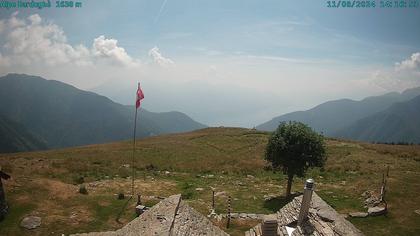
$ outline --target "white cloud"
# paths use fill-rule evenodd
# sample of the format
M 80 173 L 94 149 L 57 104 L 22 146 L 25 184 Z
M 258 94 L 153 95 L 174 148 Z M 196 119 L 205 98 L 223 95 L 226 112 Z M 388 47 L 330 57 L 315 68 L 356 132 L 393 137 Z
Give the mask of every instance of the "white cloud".
M 62 29 L 55 24 L 43 22 L 41 18 L 38 14 L 31 15 L 26 19 L 17 19 L 17 13 L 14 13 L 7 22 L 3 21 L 5 28 L 1 33 L 5 35 L 6 40 L 3 48 L 5 52 L 3 56 L 15 64 L 19 64 L 28 65 L 34 63 L 43 63 L 47 65 L 53 65 L 69 63 L 82 64 L 86 64 L 89 59 L 89 54 L 86 49 L 86 48 L 81 45 L 74 47 L 68 44 L 66 37 Z
M 174 65 L 174 62 L 170 59 L 169 58 L 165 58 L 161 53 L 158 47 L 156 47 L 156 46 L 149 50 L 149 56 L 152 57 L 153 61 L 157 64 L 164 67 Z
M 18 65 L 35 65 L 39 64 L 52 66 L 63 64 L 72 64 L 80 66 L 92 65 L 96 63 L 101 63 L 103 62 L 118 66 L 134 66 L 140 63 L 128 55 L 124 48 L 117 46 L 117 39 L 108 39 L 104 36 L 100 36 L 93 41 L 92 49 L 90 49 L 83 45 L 70 45 L 63 30 L 55 24 L 50 22 L 46 22 L 37 14 L 30 15 L 27 19 L 21 19 L 17 17 L 18 13 L 14 12 L 8 20 L 0 20 L 0 36 L 5 38 L 5 45 L 0 49 L 2 54 L 0 58 L 2 62 L 11 62 Z
M 420 52 L 416 52 L 411 55 L 411 57 L 401 62 L 397 62 L 395 65 L 395 69 L 398 71 L 406 70 L 419 71 L 420 71 Z
M 32 24 L 40 24 L 42 20 L 40 16 L 37 14 L 33 14 L 35 15 L 30 15 L 28 18 L 29 22 L 30 20 Z
M 416 87 L 420 86 L 420 53 L 418 52 L 412 54 L 409 58 L 400 62 L 395 63 L 394 68 L 390 69 L 384 69 L 378 70 L 373 73 L 373 77 L 372 81 L 378 86 L 388 91 L 393 91 L 397 90 L 401 91 L 409 88 Z
M 109 59 L 112 63 L 116 63 L 122 65 L 129 66 L 133 66 L 138 64 L 138 61 L 137 61 L 129 56 L 126 52 L 124 48 L 120 47 L 116 44 L 119 42 L 115 39 L 107 39 L 102 35 L 95 39 L 94 40 L 92 51 L 94 56 L 98 58 L 102 58 L 107 60 Z
M 13 13 L 8 21 L 8 23 L 9 27 L 13 28 L 18 27 L 25 25 L 25 24 L 24 20 L 20 19 L 19 20 L 16 16 L 18 15 L 18 11 L 17 11 Z

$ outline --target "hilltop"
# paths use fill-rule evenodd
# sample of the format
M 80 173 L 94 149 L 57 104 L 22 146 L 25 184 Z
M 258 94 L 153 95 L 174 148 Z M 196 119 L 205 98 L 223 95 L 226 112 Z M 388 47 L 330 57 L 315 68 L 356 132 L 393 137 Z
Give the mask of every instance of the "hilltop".
M 0 223 L 0 235 L 44 235 L 52 232 L 56 234 L 111 230 L 123 227 L 114 220 L 125 201 L 117 200 L 116 194 L 120 192 L 130 193 L 130 183 L 131 141 L 25 153 L 0 154 L 0 164 L 4 170 L 12 175 L 13 179 L 4 183 L 11 210 L 5 221 Z M 138 140 L 136 155 L 136 192 L 141 193 L 145 204 L 150 206 L 158 202 L 160 198 L 180 193 L 187 202 L 204 215 L 208 215 L 211 198 L 211 187 L 216 188 L 216 212 L 225 213 L 227 195 L 232 195 L 234 212 L 261 213 L 269 214 L 276 211 L 284 204 L 285 178 L 279 173 L 264 170 L 266 165 L 263 159 L 264 151 L 269 133 L 246 129 L 234 128 L 207 128 L 191 132 L 158 136 Z M 387 199 L 390 213 L 386 216 L 349 220 L 367 235 L 415 235 L 419 232 L 420 216 L 414 212 L 420 204 L 420 200 L 417 196 L 420 174 L 420 145 L 387 145 L 328 139 L 327 144 L 328 160 L 324 169 L 312 169 L 307 175 L 315 179 L 317 193 L 340 213 L 363 210 L 361 194 L 367 190 L 379 190 L 382 176 L 388 165 L 390 169 Z M 21 218 L 28 214 L 36 214 L 42 217 L 42 226 L 32 231 L 25 231 L 18 226 Z M 259 222 L 234 220 L 231 228 L 227 232 L 235 235 L 239 235 Z M 129 207 L 122 220 L 124 224 L 133 218 L 133 206 Z M 292 191 L 301 191 L 303 187 L 303 179 L 296 178 Z M 84 183 L 89 191 L 88 195 L 78 194 L 79 183 Z M 214 222 L 221 227 L 225 227 L 223 222 Z

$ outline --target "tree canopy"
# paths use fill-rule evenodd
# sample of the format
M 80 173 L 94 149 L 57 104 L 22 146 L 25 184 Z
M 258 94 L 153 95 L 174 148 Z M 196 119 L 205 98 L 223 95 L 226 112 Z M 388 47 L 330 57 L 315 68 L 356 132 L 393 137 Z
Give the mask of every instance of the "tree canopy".
M 294 122 L 281 123 L 276 130 L 271 136 L 266 147 L 265 159 L 271 163 L 273 168 L 281 170 L 288 176 L 288 184 L 287 195 L 290 195 L 291 184 L 294 176 L 303 177 L 309 167 L 322 167 L 326 160 L 325 145 L 323 136 L 317 133 L 308 126 L 300 122 Z

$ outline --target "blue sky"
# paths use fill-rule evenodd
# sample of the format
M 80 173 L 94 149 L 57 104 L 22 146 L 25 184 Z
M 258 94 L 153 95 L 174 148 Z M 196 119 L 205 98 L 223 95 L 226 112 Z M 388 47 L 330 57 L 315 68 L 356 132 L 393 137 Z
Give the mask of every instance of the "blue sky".
M 82 9 L 60 9 L 24 10 L 0 10 L 4 30 L 0 30 L 1 54 L 4 62 L 0 66 L 1 73 L 20 72 L 35 74 L 69 83 L 83 89 L 89 89 L 106 95 L 119 102 L 130 103 L 132 96 L 130 89 L 137 79 L 143 82 L 146 95 L 145 108 L 155 111 L 179 110 L 208 125 L 226 125 L 251 127 L 283 113 L 307 108 L 330 99 L 345 98 L 359 99 L 368 96 L 420 85 L 419 71 L 420 63 L 416 53 L 420 52 L 420 8 L 410 9 L 380 9 L 378 0 L 376 9 L 331 9 L 326 7 L 326 1 L 273 1 L 269 0 L 259 1 L 178 1 L 172 0 L 134 1 L 83 1 Z M 31 43 L 21 40 L 11 43 L 11 33 L 20 27 L 32 33 L 26 38 L 44 46 L 45 39 L 56 46 L 45 49 L 58 52 L 41 56 L 36 60 L 42 50 L 38 48 L 27 54 L 16 49 Z M 40 40 L 35 30 L 30 30 L 31 25 L 45 27 Z M 24 25 L 10 26 L 12 17 L 24 21 Z M 65 39 L 48 38 L 51 30 L 59 35 L 65 35 Z M 28 63 L 16 64 L 11 61 L 23 61 Z M 27 18 L 38 13 L 39 18 Z M 111 51 L 102 51 L 111 46 Z M 70 77 L 68 71 L 75 72 Z
M 146 1 L 133 0 L 135 1 L 85 1 L 82 9 L 54 9 L 38 11 L 39 15 L 52 19 L 65 30 L 70 43 L 88 43 L 99 34 L 108 35 L 118 39 L 122 46 L 134 56 L 141 56 L 144 51 L 155 45 L 159 45 L 178 56 L 196 56 L 195 48 L 203 48 L 230 53 L 241 51 L 257 54 L 285 55 L 302 58 L 347 58 L 341 54 L 352 53 L 356 57 L 363 54 L 369 54 L 365 50 L 382 50 L 384 54 L 390 54 L 397 50 L 405 50 L 400 53 L 409 53 L 419 47 L 420 41 L 420 9 L 333 9 L 325 7 L 325 1 L 306 0 L 302 1 L 231 1 L 202 1 L 198 0 L 182 1 L 178 0 Z M 387 55 L 385 62 L 392 63 L 398 56 Z M 21 14 L 27 13 L 32 14 L 37 11 L 32 10 Z M 164 8 L 160 11 L 164 2 Z

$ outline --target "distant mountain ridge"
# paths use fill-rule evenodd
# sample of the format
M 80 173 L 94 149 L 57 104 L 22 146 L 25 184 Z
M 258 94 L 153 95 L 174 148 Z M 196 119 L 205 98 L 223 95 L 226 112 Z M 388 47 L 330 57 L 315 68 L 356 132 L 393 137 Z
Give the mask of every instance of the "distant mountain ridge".
M 23 125 L 30 133 L 45 141 L 49 148 L 65 147 L 108 142 L 132 138 L 132 134 L 134 119 L 134 108 L 116 103 L 105 97 L 94 93 L 81 90 L 67 84 L 57 81 L 44 79 L 40 77 L 21 74 L 9 74 L 0 78 L 0 115 L 8 119 Z M 155 113 L 140 109 L 137 136 L 142 137 L 167 133 L 184 132 L 207 127 L 197 122 L 180 112 L 173 112 Z
M 275 130 L 280 122 L 293 120 L 302 122 L 307 124 L 319 132 L 332 137 L 344 137 L 352 139 L 357 139 L 367 141 L 375 141 L 377 140 L 364 139 L 365 136 L 354 135 L 346 135 L 352 133 L 350 126 L 351 127 L 355 128 L 354 124 L 365 118 L 372 116 L 389 108 L 395 104 L 403 103 L 409 101 L 419 95 L 420 95 L 420 87 L 418 88 L 409 89 L 401 93 L 393 92 L 378 96 L 368 97 L 360 101 L 356 101 L 348 99 L 335 100 L 326 102 L 306 111 L 299 111 L 290 113 L 276 117 L 256 127 L 260 130 L 271 131 Z M 413 119 L 420 119 L 420 117 L 413 117 Z M 374 137 L 378 137 L 376 135 L 370 134 Z
M 390 142 L 419 143 L 420 141 L 420 95 L 408 101 L 397 103 L 386 109 L 371 116 L 358 120 L 350 126 L 338 131 L 334 136 L 338 137 L 358 140 L 363 141 L 385 142 L 392 143 Z

